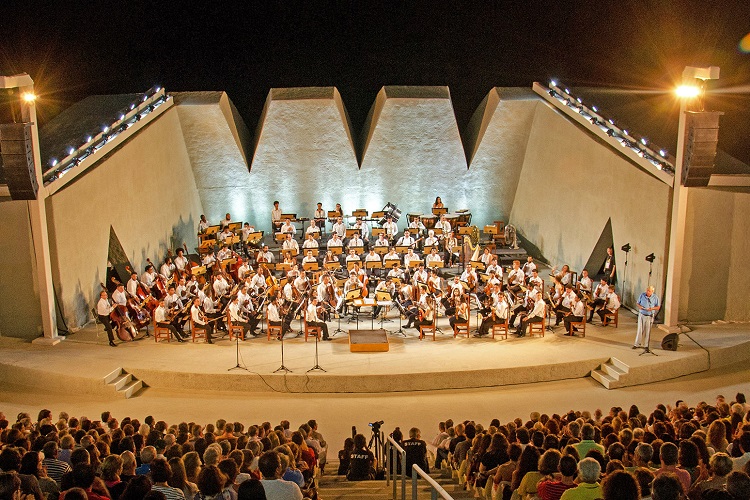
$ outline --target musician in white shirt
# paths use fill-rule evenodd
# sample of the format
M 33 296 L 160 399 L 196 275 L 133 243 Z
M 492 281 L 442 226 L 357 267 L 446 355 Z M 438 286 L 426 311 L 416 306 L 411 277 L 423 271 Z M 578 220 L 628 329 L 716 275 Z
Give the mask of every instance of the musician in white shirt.
M 581 273 L 581 276 L 579 280 L 579 286 L 581 291 L 586 292 L 590 294 L 592 290 L 593 282 L 589 276 L 588 272 L 585 268 Z
M 362 247 L 364 246 L 364 242 L 361 238 L 359 233 L 354 233 L 352 237 L 349 241 L 348 244 L 348 248 L 353 249 L 351 248 Z
M 521 286 L 524 282 L 524 274 L 520 267 L 520 260 L 513 260 L 513 268 L 508 274 L 508 284 L 510 289 L 513 293 L 517 293 L 521 290 Z
M 480 255 L 480 260 L 485 266 L 485 270 L 487 266 L 489 266 L 492 260 L 493 256 L 490 251 L 489 247 L 485 247 L 483 252 L 481 256 Z
M 442 259 L 437 250 L 438 249 L 434 247 L 430 250 L 430 254 L 425 258 L 426 266 L 429 267 L 436 267 L 438 262 L 442 262 Z
M 527 262 L 523 264 L 522 270 L 527 278 L 530 278 L 532 274 L 532 271 L 537 268 L 536 264 L 533 262 L 533 258 L 532 256 L 528 256 L 527 258 Z
M 319 244 L 318 242 L 311 233 L 308 233 L 305 240 L 303 244 L 303 248 L 307 249 L 310 248 L 319 248 Z
M 439 243 L 439 241 L 437 237 L 435 237 L 434 230 L 430 229 L 428 232 L 428 236 L 424 241 L 424 247 L 436 247 Z
M 593 301 L 590 305 L 591 309 L 588 321 L 590 323 L 592 322 L 594 314 L 605 305 L 609 290 L 606 278 L 602 278 L 594 291 Z
M 464 271 L 461 275 L 460 280 L 467 283 L 471 292 L 473 292 L 478 282 L 477 274 L 472 265 L 468 264 Z
M 317 258 L 313 255 L 313 251 L 309 249 L 308 249 L 305 256 L 302 260 L 302 264 L 309 263 L 317 262 Z
M 282 225 L 280 229 L 280 232 L 286 234 L 296 235 L 296 227 L 292 224 L 291 219 L 287 218 Z
M 272 227 L 274 231 L 278 231 L 281 225 L 281 218 L 282 212 L 279 206 L 279 201 L 273 201 L 274 208 L 271 213 L 272 217 Z
M 234 234 L 231 229 L 227 226 L 224 226 L 221 231 L 218 235 L 218 241 L 222 242 L 226 240 L 228 238 L 234 236 Z
M 282 331 L 281 336 L 286 334 L 291 329 L 290 327 L 291 319 L 287 321 L 286 315 L 283 319 L 280 314 L 279 307 L 282 300 L 279 296 L 276 299 L 270 302 L 267 307 L 267 321 L 270 326 L 282 326 Z M 276 338 L 280 340 L 281 337 Z
M 414 273 L 412 280 L 413 284 L 416 286 L 419 284 L 426 285 L 429 278 L 429 276 L 425 269 L 423 264 L 420 264 L 418 268 Z
M 354 248 L 350 248 L 349 251 L 348 255 L 346 257 L 346 261 L 347 263 L 352 262 L 357 262 L 361 260 L 359 256 L 356 252 Z
M 441 215 L 439 221 L 433 226 L 437 229 L 442 229 L 442 234 L 445 238 L 451 231 L 451 224 L 447 220 L 445 214 Z
M 295 254 L 299 253 L 299 246 L 296 240 L 294 239 L 292 234 L 287 233 L 286 238 L 282 245 L 282 250 L 287 251 L 291 251 Z
M 358 230 L 362 240 L 367 241 L 369 238 L 369 226 L 358 217 L 353 228 Z
M 313 216 L 316 221 L 325 223 L 326 213 L 322 207 L 322 203 L 319 202 L 315 211 Z
M 335 247 L 341 247 L 343 246 L 343 242 L 340 237 L 338 233 L 334 231 L 333 234 L 332 238 L 327 242 L 327 246 L 328 248 Z
M 582 322 L 585 315 L 585 305 L 576 294 L 575 294 L 569 311 L 565 316 L 563 320 L 565 329 L 566 331 L 565 335 L 573 335 L 570 324 L 573 322 Z M 578 331 L 575 328 L 574 331 Z
M 543 299 L 543 296 L 541 292 L 537 292 L 536 299 L 532 310 L 525 319 L 520 322 L 515 334 L 517 337 L 525 337 L 527 329 L 530 323 L 534 322 L 543 321 L 545 314 L 545 309 L 546 305 Z
M 396 254 L 395 248 L 391 247 L 388 253 L 383 256 L 383 262 L 385 267 L 389 267 L 393 265 L 393 263 L 401 263 L 401 258 L 397 252 Z
M 421 220 L 421 217 L 417 216 L 415 216 L 412 221 L 409 225 L 410 230 L 417 236 L 421 234 L 425 229 L 425 227 Z
M 339 238 L 343 239 L 346 233 L 346 227 L 343 221 L 343 217 L 337 217 L 336 223 L 332 225 L 332 232 L 338 235 L 340 237 Z
M 249 264 L 246 260 L 243 260 L 242 264 L 240 266 L 237 271 L 238 278 L 240 281 L 244 279 L 248 274 L 251 270 L 251 268 Z
M 539 270 L 535 269 L 532 272 L 531 277 L 529 277 L 528 281 L 529 285 L 537 287 L 541 290 L 543 286 L 543 282 L 542 278 L 538 276 L 538 271 Z
M 156 284 L 157 275 L 155 271 L 153 266 L 149 264 L 146 268 L 146 270 L 141 277 L 141 283 L 148 289 L 150 293 L 154 294 L 154 288 Z
M 112 299 L 115 305 L 126 306 L 127 304 L 127 296 L 125 292 L 124 284 L 119 283 L 116 288 L 112 295 Z
M 317 225 L 317 223 L 315 219 L 311 219 L 308 227 L 307 227 L 305 232 L 306 236 L 313 235 L 313 238 L 316 234 L 320 234 L 320 229 Z
M 207 220 L 205 216 L 206 215 L 201 214 L 200 216 L 200 220 L 198 226 L 198 233 L 201 234 L 205 232 L 206 230 L 210 225 Z
M 418 255 L 414 253 L 414 251 L 412 247 L 410 247 L 407 252 L 408 253 L 404 255 L 404 264 L 405 268 L 410 269 L 411 267 L 410 262 L 414 261 L 418 261 L 421 260 L 419 256 Z
M 459 256 L 460 252 L 460 247 L 457 239 L 452 231 L 449 231 L 447 234 L 444 230 L 445 240 L 444 238 L 445 250 L 446 255 L 445 258 L 448 265 L 452 267 L 454 265 L 458 263 Z M 459 248 L 454 253 L 453 249 L 455 248 Z
M 562 295 L 562 299 L 559 306 L 555 307 L 554 309 L 556 317 L 556 321 L 555 326 L 559 326 L 559 324 L 562 320 L 565 315 L 570 312 L 573 301 L 576 296 L 574 291 L 572 285 L 569 284 L 565 286 L 565 290 Z
M 373 245 L 375 248 L 382 247 L 387 247 L 389 246 L 389 242 L 386 238 L 384 233 L 381 232 L 376 240 Z
M 229 291 L 229 285 L 227 281 L 223 275 L 219 274 L 219 275 L 215 277 L 213 284 L 213 290 L 215 295 L 218 300 L 224 302 L 228 301 L 228 297 L 226 297 Z
M 156 326 L 168 329 L 178 342 L 184 342 L 183 338 L 184 334 L 168 319 L 168 310 L 165 303 L 165 298 L 159 301 L 159 306 L 154 311 L 154 318 Z
M 273 253 L 269 251 L 268 245 L 264 245 L 262 249 L 255 258 L 259 262 L 264 262 L 273 263 L 275 259 Z
M 116 347 L 114 340 L 114 333 L 112 328 L 112 324 L 110 319 L 110 315 L 114 308 L 108 301 L 108 295 L 106 291 L 102 290 L 100 293 L 100 298 L 97 304 L 97 314 L 99 321 L 105 327 L 109 341 L 109 346 Z
M 392 217 L 388 216 L 386 222 L 382 226 L 386 233 L 387 239 L 392 241 L 395 237 L 398 232 L 397 224 L 393 221 Z
M 328 328 L 326 323 L 319 318 L 317 314 L 317 307 L 319 302 L 317 297 L 313 297 L 308 306 L 306 312 L 306 320 L 307 324 L 315 327 L 319 327 L 322 332 L 322 340 L 327 341 L 332 340 L 329 336 Z
M 498 260 L 496 255 L 492 255 L 489 265 L 486 265 L 485 273 L 489 273 L 494 270 L 496 275 L 502 282 L 503 274 L 502 267 L 498 265 Z
M 365 262 L 380 262 L 381 260 L 380 256 L 374 251 L 374 248 L 371 248 L 369 252 L 366 256 L 365 258 Z
M 239 294 L 234 297 L 228 307 L 229 316 L 232 326 L 241 326 L 243 329 L 243 338 L 246 338 L 248 333 L 253 336 L 257 336 L 256 330 L 259 319 L 252 317 L 247 318 L 245 310 L 249 310 L 242 305 L 247 301 L 251 307 L 252 304 L 249 295 L 242 296 Z
M 620 307 L 620 302 L 619 298 L 615 292 L 615 285 L 608 285 L 608 292 L 606 300 L 604 307 L 597 311 L 597 313 L 601 319 L 604 325 L 604 318 L 605 314 L 610 313 L 615 313 Z
M 397 262 L 393 264 L 392 269 L 388 272 L 387 276 L 389 279 L 396 278 L 403 281 L 404 279 L 404 271 L 400 268 L 398 263 Z
M 208 344 L 212 344 L 212 337 L 213 327 L 208 321 L 208 319 L 205 314 L 201 311 L 200 306 L 200 298 L 196 297 L 193 302 L 193 306 L 191 308 L 191 318 L 194 324 L 200 327 L 205 328 L 206 336 L 206 340 Z
M 126 289 L 129 295 L 134 298 L 138 299 L 138 288 L 139 284 L 138 277 L 137 273 L 132 272 L 130 276 L 130 280 L 127 282 Z
M 184 255 L 184 250 L 181 248 L 177 248 L 177 255 L 174 260 L 175 269 L 181 273 L 185 273 L 189 266 L 189 261 Z
M 504 296 L 502 300 L 498 300 L 493 303 L 490 309 L 490 313 L 487 317 L 483 318 L 482 322 L 478 331 L 475 337 L 481 337 L 489 334 L 490 329 L 496 324 L 505 322 L 508 317 L 509 308 Z
M 396 246 L 402 246 L 413 247 L 415 243 L 416 240 L 412 237 L 411 236 L 410 230 L 405 230 L 403 236 L 398 239 Z

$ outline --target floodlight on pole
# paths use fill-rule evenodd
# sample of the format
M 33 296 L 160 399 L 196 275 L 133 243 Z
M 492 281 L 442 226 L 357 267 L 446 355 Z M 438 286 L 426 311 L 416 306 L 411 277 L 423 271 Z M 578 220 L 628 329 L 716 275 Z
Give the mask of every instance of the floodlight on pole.
M 679 98 L 684 99 L 689 99 L 694 98 L 699 96 L 702 90 L 698 86 L 692 85 L 680 85 L 675 89 L 675 93 Z
M 31 92 L 24 92 L 21 96 L 24 102 L 29 103 L 36 101 L 37 97 L 35 93 Z

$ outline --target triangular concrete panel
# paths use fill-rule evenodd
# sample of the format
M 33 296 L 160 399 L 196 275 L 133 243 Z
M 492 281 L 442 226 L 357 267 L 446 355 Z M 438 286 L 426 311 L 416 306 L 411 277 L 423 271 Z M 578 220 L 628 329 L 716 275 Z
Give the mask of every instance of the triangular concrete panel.
M 600 272 L 601 273 L 607 254 L 607 247 L 613 247 L 613 235 L 611 218 L 609 218 L 606 223 L 594 248 L 584 268 L 588 270 L 590 276 L 594 279 L 601 278 Z M 614 256 L 613 254 L 613 266 L 614 264 Z
M 467 166 L 448 87 L 398 87 L 383 87 L 378 94 L 362 133 L 363 149 L 360 178 L 367 179 L 368 188 L 359 201 L 362 206 L 371 206 L 401 191 L 414 194 L 394 201 L 405 203 L 412 201 L 420 202 L 419 206 L 405 206 L 406 210 L 428 210 L 432 199 L 440 195 L 450 210 L 468 208 L 468 200 L 457 182 L 466 174 Z

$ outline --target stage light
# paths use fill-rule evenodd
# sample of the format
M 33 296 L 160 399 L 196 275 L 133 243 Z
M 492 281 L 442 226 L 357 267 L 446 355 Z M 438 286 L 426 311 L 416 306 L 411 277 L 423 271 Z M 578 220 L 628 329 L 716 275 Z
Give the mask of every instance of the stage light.
M 131 110 L 135 109 L 136 105 L 135 103 L 131 103 L 129 107 L 130 111 Z
M 102 128 L 102 132 L 106 134 L 107 133 L 108 133 L 110 129 L 109 126 L 103 126 Z
M 615 131 L 613 129 L 609 128 L 606 133 L 609 137 L 614 137 L 615 135 Z
M 567 88 L 564 89 L 564 90 L 566 94 L 570 95 L 570 90 Z
M 50 161 L 50 166 L 52 167 L 56 166 L 58 162 L 57 158 L 52 158 Z
M 29 92 L 25 92 L 21 96 L 24 102 L 29 103 L 31 103 L 35 101 L 37 97 L 34 93 Z
M 651 253 L 645 257 L 645 260 L 650 263 L 653 263 L 655 259 L 655 257 L 654 253 Z
M 555 87 L 557 86 L 557 82 L 555 80 L 551 80 L 550 82 L 550 86 Z
M 124 120 L 125 116 L 125 115 L 121 113 L 119 116 L 119 120 Z
M 662 149 L 662 150 L 659 151 L 660 156 L 665 157 L 667 153 L 666 152 L 666 151 Z
M 75 151 L 75 150 L 76 149 L 71 146 L 69 146 L 67 150 L 68 154 L 68 155 L 72 155 Z
M 690 85 L 679 85 L 675 90 L 676 95 L 680 98 L 694 98 L 700 95 L 700 88 L 696 86 Z
M 89 136 L 86 137 L 86 143 L 91 142 L 92 138 L 93 137 L 89 135 Z
M 598 112 L 598 110 L 596 106 L 592 106 L 592 108 L 591 108 L 594 112 Z
M 648 144 L 648 140 L 645 138 L 641 138 L 641 142 L 644 146 Z
M 631 251 L 632 247 L 631 247 L 630 243 L 627 243 L 621 247 L 621 250 L 627 253 Z

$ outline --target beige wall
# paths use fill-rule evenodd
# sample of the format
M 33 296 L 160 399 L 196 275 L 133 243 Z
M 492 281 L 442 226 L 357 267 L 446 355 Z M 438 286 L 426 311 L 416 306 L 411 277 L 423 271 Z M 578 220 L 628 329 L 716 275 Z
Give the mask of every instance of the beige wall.
M 0 206 L 0 335 L 32 339 L 43 333 L 39 305 L 39 293 L 36 279 L 34 251 L 32 242 L 28 203 L 24 201 L 2 201 Z
M 164 258 L 167 249 L 185 241 L 192 248 L 196 243 L 195 229 L 202 209 L 176 110 L 172 108 L 104 160 L 47 200 L 53 278 L 67 324 L 75 330 L 89 320 L 100 290 L 98 283 L 105 280 L 110 226 L 114 229 L 129 259 L 140 274 L 147 257 L 156 262 Z
M 612 218 L 613 236 L 621 282 L 623 278 L 625 254 L 618 249 L 628 241 L 632 246 L 626 278 L 625 301 L 632 303 L 633 294 L 637 296 L 647 285 L 649 266 L 644 257 L 652 252 L 656 254 L 651 282 L 663 297 L 663 271 L 668 234 L 668 222 L 671 188 L 615 153 L 610 147 L 595 140 L 546 104 L 537 107 L 526 150 L 526 154 L 511 214 L 511 221 L 522 235 L 531 241 L 553 265 L 569 264 L 572 270 L 580 271 L 589 258 L 608 219 Z M 624 295 L 618 285 L 618 293 Z
M 750 193 L 745 193 L 703 188 L 689 188 L 688 199 L 683 272 L 680 294 L 679 320 L 698 322 L 720 319 L 731 321 L 750 321 L 750 281 L 744 271 L 750 258 Z

